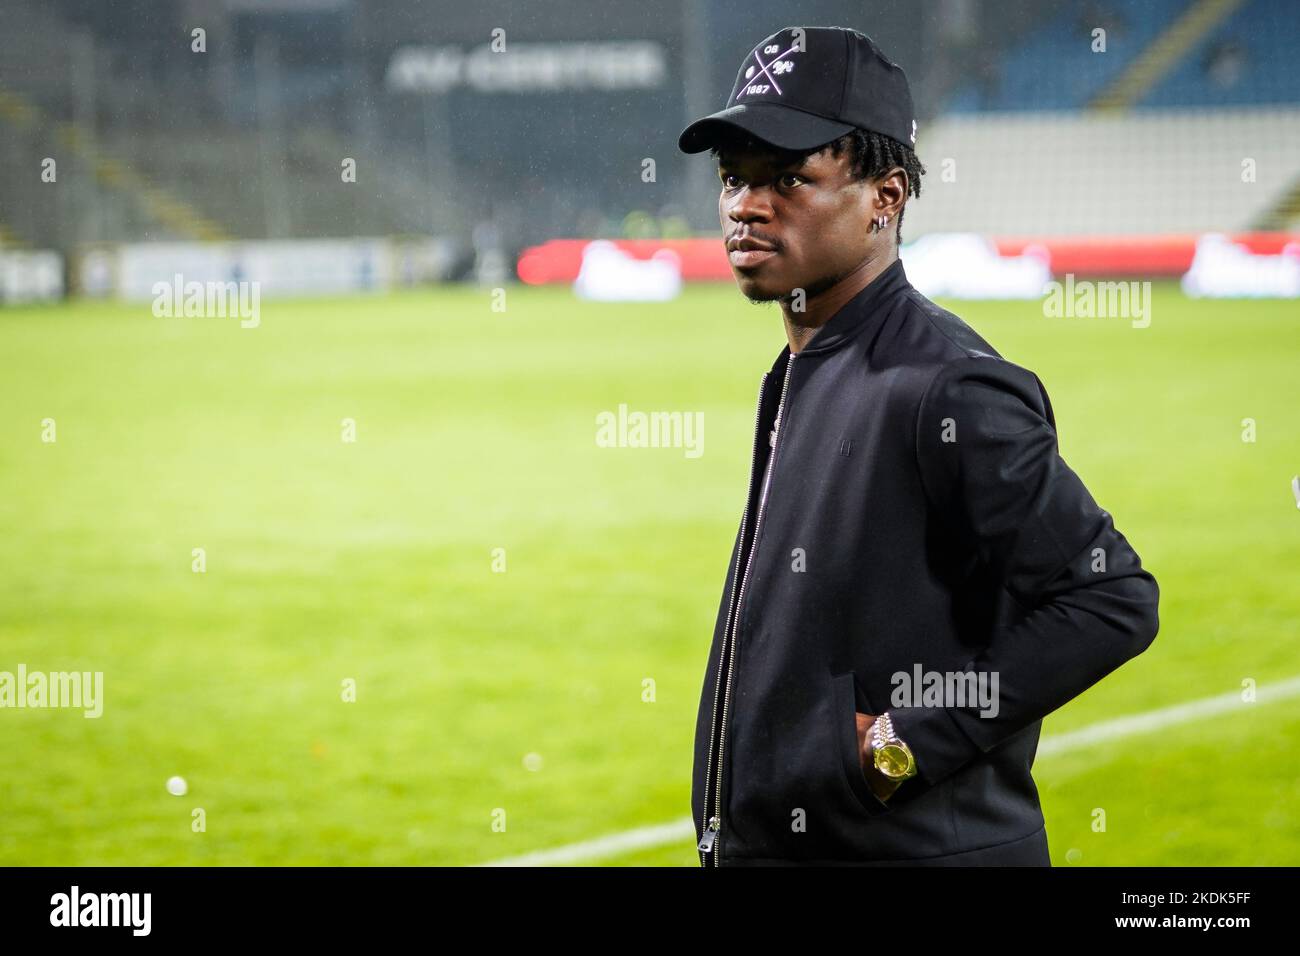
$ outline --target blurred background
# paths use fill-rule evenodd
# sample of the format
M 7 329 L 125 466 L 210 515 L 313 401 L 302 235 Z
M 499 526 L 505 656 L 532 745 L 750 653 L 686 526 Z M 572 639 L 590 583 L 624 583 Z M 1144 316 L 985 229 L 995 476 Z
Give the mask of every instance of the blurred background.
M 703 669 L 748 469 L 755 385 L 785 341 L 778 312 L 740 298 L 722 247 L 712 163 L 675 147 L 685 124 L 724 105 L 742 59 L 759 39 L 789 24 L 851 26 L 872 36 L 911 79 L 925 179 L 905 212 L 903 258 L 912 281 L 1041 378 L 1053 397 L 1062 451 L 1162 583 L 1161 634 L 1147 653 L 1049 718 L 1036 771 L 1056 865 L 1297 863 L 1299 595 L 1295 583 L 1300 428 L 1294 418 L 1300 284 L 1300 6 L 1290 0 L 804 2 L 676 0 L 445 3 L 397 0 L 3 0 L 0 44 L 0 670 L 103 672 L 103 716 L 40 708 L 0 708 L 0 864 L 307 863 L 697 865 L 689 813 L 690 744 Z M 1206 751 L 1206 727 L 1179 717 L 1117 744 L 1071 744 L 1070 731 L 1211 700 L 1250 774 L 1229 776 Z M 702 415 L 705 452 L 601 445 L 596 423 L 622 407 Z M 1148 308 L 1119 314 L 1051 313 L 1051 283 L 1151 282 Z
M 380 237 L 401 247 L 377 274 L 360 269 L 349 285 L 464 278 L 476 264 L 495 282 L 511 276 L 521 251 L 555 238 L 677 238 L 717 228 L 710 163 L 678 153 L 674 136 L 687 121 L 723 106 L 741 60 L 758 37 L 791 17 L 862 28 L 908 71 L 919 116 L 918 150 L 928 167 L 925 200 L 908 210 L 908 239 L 931 233 L 979 233 L 996 239 L 1139 236 L 1161 275 L 1187 270 L 1189 249 L 1150 243 L 1155 236 L 1288 231 L 1300 215 L 1300 75 L 1288 66 L 1300 12 L 1286 0 L 1095 2 L 811 2 L 791 5 L 759 0 L 744 6 L 704 0 L 601 4 L 547 0 L 523 10 L 504 4 L 431 4 L 417 0 L 113 0 L 8 0 L 0 42 L 1 242 L 5 248 L 52 250 L 63 256 L 68 291 L 100 295 L 123 292 L 121 243 Z M 573 270 L 556 249 L 534 261 L 528 279 L 550 279 Z M 730 271 L 712 246 L 713 271 L 687 246 L 688 269 L 725 279 Z M 56 159 L 59 189 L 39 189 L 45 157 Z M 1079 249 L 1050 245 L 1071 272 Z M 1250 248 L 1276 254 L 1281 247 L 1257 237 Z M 353 181 L 343 180 L 343 160 L 354 162 Z

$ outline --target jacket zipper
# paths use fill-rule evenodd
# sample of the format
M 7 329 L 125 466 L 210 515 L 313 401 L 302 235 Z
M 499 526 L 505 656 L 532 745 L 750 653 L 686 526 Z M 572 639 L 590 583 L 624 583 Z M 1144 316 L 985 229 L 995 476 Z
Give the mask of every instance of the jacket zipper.
M 703 855 L 712 851 L 721 828 L 721 793 L 724 746 L 733 667 L 731 658 L 735 651 L 735 632 L 738 628 L 737 611 L 743 600 L 745 586 L 756 548 L 770 479 L 775 469 L 775 458 L 780 443 L 779 432 L 775 437 L 756 512 L 755 531 L 740 584 L 738 601 L 734 577 L 723 648 L 720 657 L 711 725 L 709 758 L 706 767 L 706 788 L 702 826 L 703 836 L 697 847 L 701 852 L 701 864 L 705 865 Z M 714 814 L 709 818 L 708 783 L 713 774 L 713 732 L 717 725 L 718 688 L 722 686 L 725 671 L 721 729 L 718 737 L 716 781 L 714 788 Z M 756 464 L 761 418 L 763 389 L 770 373 L 764 373 L 760 384 L 750 476 L 751 485 Z M 786 393 L 791 372 L 797 353 L 791 352 L 788 358 L 776 418 L 776 422 L 782 422 Z M 740 546 L 744 546 L 744 534 L 748 512 L 747 508 L 742 516 Z M 719 854 L 714 850 L 712 859 L 713 867 L 719 866 Z M 728 654 L 728 637 L 732 654 Z
M 701 865 L 705 867 L 705 854 L 709 852 L 714 842 L 719 824 L 717 816 L 709 817 L 710 784 L 713 776 L 713 762 L 717 723 L 717 713 L 719 697 L 727 671 L 726 667 L 732 616 L 735 605 L 737 577 L 733 577 L 728 602 L 727 618 L 724 627 L 724 642 L 719 656 L 718 675 L 715 684 L 715 697 L 711 713 L 710 740 L 705 778 L 704 817 L 701 822 L 702 837 L 697 847 L 701 855 Z M 762 401 L 765 384 L 770 374 L 766 371 L 761 377 L 756 408 L 751 465 L 746 493 L 746 503 L 742 513 L 738 545 L 743 551 L 748 513 L 748 496 L 755 468 L 761 423 Z

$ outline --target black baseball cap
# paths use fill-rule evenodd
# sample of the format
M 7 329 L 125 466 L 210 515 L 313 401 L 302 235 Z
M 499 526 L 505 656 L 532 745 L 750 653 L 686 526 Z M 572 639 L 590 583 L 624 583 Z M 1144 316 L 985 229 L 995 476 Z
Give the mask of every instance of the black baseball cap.
M 795 151 L 820 147 L 857 127 L 880 133 L 908 146 L 915 145 L 916 124 L 908 81 L 902 68 L 888 59 L 870 37 L 847 27 L 788 27 L 773 34 L 756 45 L 742 63 L 726 108 L 692 122 L 679 136 L 679 148 L 686 153 L 698 153 L 713 147 L 727 131 L 737 129 L 774 146 Z

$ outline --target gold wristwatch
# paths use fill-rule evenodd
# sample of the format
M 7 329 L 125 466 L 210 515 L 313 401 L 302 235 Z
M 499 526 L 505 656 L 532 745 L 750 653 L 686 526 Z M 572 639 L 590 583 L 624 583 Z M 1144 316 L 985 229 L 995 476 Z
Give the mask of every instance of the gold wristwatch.
M 895 733 L 889 713 L 885 712 L 876 718 L 872 726 L 872 748 L 874 767 L 890 779 L 901 782 L 917 774 L 917 770 L 913 755 L 909 747 Z

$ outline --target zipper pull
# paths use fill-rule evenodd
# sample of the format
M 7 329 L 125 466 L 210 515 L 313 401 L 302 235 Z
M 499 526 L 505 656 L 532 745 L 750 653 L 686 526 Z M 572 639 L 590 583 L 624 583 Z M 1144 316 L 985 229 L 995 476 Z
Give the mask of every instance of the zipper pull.
M 720 822 L 716 816 L 709 819 L 709 826 L 703 837 L 696 847 L 703 852 L 709 852 L 716 838 L 717 832 L 720 826 Z

